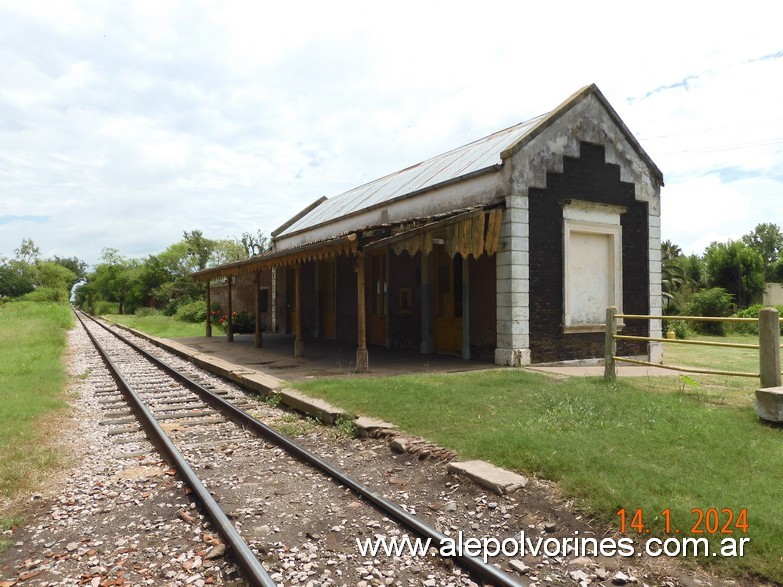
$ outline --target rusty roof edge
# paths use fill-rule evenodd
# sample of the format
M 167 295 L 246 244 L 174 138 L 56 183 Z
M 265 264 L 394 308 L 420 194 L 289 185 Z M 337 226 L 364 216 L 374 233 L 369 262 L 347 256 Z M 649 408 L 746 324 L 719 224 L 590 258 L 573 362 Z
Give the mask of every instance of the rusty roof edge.
M 335 222 L 374 210 L 379 208 L 386 207 L 394 203 L 418 196 L 429 191 L 442 188 L 459 182 L 468 180 L 483 175 L 500 170 L 504 164 L 501 162 L 485 168 L 479 169 L 463 175 L 411 192 L 406 193 L 390 200 L 386 200 L 365 208 L 360 209 L 349 213 L 291 233 L 284 235 L 286 238 L 299 235 L 315 229 L 323 227 Z
M 277 251 L 273 250 L 247 259 L 204 269 L 196 272 L 191 273 L 191 277 L 200 281 L 206 281 L 221 277 L 234 275 L 240 271 L 245 266 L 272 261 L 290 256 L 295 255 L 325 246 L 342 244 L 344 242 L 352 242 L 356 240 L 356 233 L 352 231 L 349 233 L 335 236 L 331 238 L 290 248 Z
M 561 116 L 591 95 L 595 96 L 604 107 L 612 119 L 619 128 L 628 142 L 648 167 L 659 186 L 664 186 L 663 174 L 625 124 L 594 82 L 584 87 L 572 95 L 536 124 L 515 143 L 500 153 L 502 159 L 504 160 L 520 150 L 554 123 Z
M 414 227 L 404 231 L 368 244 L 363 246 L 361 250 L 366 251 L 389 245 L 434 228 L 446 226 L 450 224 L 455 223 L 485 212 L 487 208 L 493 206 L 485 206 L 484 204 L 464 209 L 458 210 L 442 217 L 436 217 L 426 224 Z M 422 218 L 412 219 L 409 222 L 426 219 Z
M 320 198 L 306 207 L 270 233 L 270 235 L 273 239 L 282 232 L 316 208 L 325 201 L 328 199 L 325 195 Z

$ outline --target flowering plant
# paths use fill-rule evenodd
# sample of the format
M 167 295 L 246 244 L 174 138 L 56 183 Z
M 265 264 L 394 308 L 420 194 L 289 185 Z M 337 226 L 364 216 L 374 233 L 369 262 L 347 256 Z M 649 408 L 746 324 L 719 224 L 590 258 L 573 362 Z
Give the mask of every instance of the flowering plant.
M 251 333 L 255 331 L 255 321 L 254 317 L 244 310 L 239 312 L 232 312 L 231 317 L 232 330 L 236 333 Z M 226 330 L 229 318 L 228 315 L 218 309 L 210 312 L 211 323 Z

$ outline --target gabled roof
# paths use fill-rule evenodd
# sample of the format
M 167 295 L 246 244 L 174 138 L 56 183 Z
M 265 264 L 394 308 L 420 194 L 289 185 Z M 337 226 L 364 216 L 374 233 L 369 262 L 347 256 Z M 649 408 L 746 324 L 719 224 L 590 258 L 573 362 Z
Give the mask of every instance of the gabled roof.
M 362 210 L 422 191 L 499 166 L 502 162 L 499 154 L 513 145 L 531 129 L 542 117 L 539 117 L 516 125 L 389 175 L 378 179 L 326 200 L 277 235 L 287 236 L 350 214 Z
M 275 231 L 274 237 L 286 237 L 368 209 L 384 206 L 392 201 L 414 195 L 465 178 L 498 169 L 506 158 L 523 147 L 542 132 L 563 114 L 590 95 L 596 96 L 632 147 L 649 168 L 653 177 L 659 184 L 663 184 L 662 174 L 596 86 L 592 84 L 580 90 L 551 112 L 503 130 L 448 152 L 368 183 L 331 198 L 323 198 L 300 213 Z

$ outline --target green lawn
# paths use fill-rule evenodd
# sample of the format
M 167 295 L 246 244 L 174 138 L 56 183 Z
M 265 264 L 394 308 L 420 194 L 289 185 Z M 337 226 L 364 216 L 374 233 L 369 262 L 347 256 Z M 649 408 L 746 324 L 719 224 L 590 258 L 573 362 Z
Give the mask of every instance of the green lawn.
M 620 507 L 632 512 L 641 507 L 654 532 L 664 527 L 659 513 L 669 507 L 673 524 L 687 533 L 695 521 L 691 508 L 748 508 L 751 545 L 744 559 L 717 558 L 703 562 L 718 565 L 728 572 L 756 574 L 777 581 L 783 581 L 780 547 L 783 542 L 783 518 L 780 514 L 780 488 L 783 484 L 783 430 L 760 424 L 751 407 L 752 382 L 744 381 L 745 391 L 733 388 L 724 392 L 732 401 L 716 401 L 716 390 L 706 390 L 707 382 L 685 385 L 679 377 L 623 379 L 612 385 L 597 378 L 554 378 L 527 371 L 510 369 L 466 374 L 310 380 L 296 383 L 297 388 L 350 410 L 391 421 L 406 430 L 458 451 L 462 458 L 481 458 L 508 468 L 558 481 L 562 490 L 599 523 L 617 523 Z
M 751 350 L 664 343 L 664 364 L 734 371 L 759 373 L 758 350 Z M 689 374 L 688 377 L 697 383 L 698 387 L 692 387 L 691 391 L 702 396 L 706 400 L 718 404 L 751 407 L 754 401 L 754 392 L 759 384 L 759 378 L 753 378 Z M 723 337 L 693 336 L 688 339 L 715 342 L 733 342 L 747 344 L 758 344 L 758 337 L 749 335 L 734 335 Z
M 203 336 L 205 335 L 205 324 L 185 322 L 174 318 L 162 315 L 143 316 L 110 314 L 101 316 L 107 320 L 114 322 L 145 332 L 154 336 L 166 338 L 173 338 Z M 213 332 L 220 332 L 217 327 L 213 325 Z
M 10 302 L 0 306 L 0 498 L 12 498 L 21 492 L 31 490 L 58 461 L 59 456 L 49 441 L 55 423 L 66 406 L 63 396 L 66 380 L 65 368 L 61 358 L 66 345 L 66 331 L 72 326 L 73 316 L 68 304 L 41 302 Z M 1 512 L 0 517 L 0 529 L 5 529 L 13 520 L 8 512 Z

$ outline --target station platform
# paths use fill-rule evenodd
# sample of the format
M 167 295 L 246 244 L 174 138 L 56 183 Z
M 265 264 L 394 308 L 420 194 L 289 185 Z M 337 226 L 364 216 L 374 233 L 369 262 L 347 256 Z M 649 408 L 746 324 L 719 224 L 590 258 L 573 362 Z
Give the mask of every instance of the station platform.
M 321 377 L 381 377 L 406 374 L 449 373 L 502 368 L 490 362 L 464 359 L 454 356 L 421 353 L 369 346 L 369 373 L 358 375 L 354 373 L 356 348 L 350 345 L 319 341 L 306 341 L 304 349 L 304 357 L 293 358 L 293 335 L 277 334 L 263 334 L 263 348 L 254 348 L 252 334 L 236 334 L 232 343 L 227 341 L 225 335 L 209 337 L 194 337 L 170 339 L 174 342 L 192 349 L 193 354 L 202 354 L 212 356 L 246 369 L 251 369 L 282 380 L 291 381 Z M 561 376 L 603 376 L 603 363 L 589 364 L 552 364 L 527 366 L 529 370 Z M 660 368 L 630 365 L 618 365 L 618 377 L 676 376 L 679 372 Z

